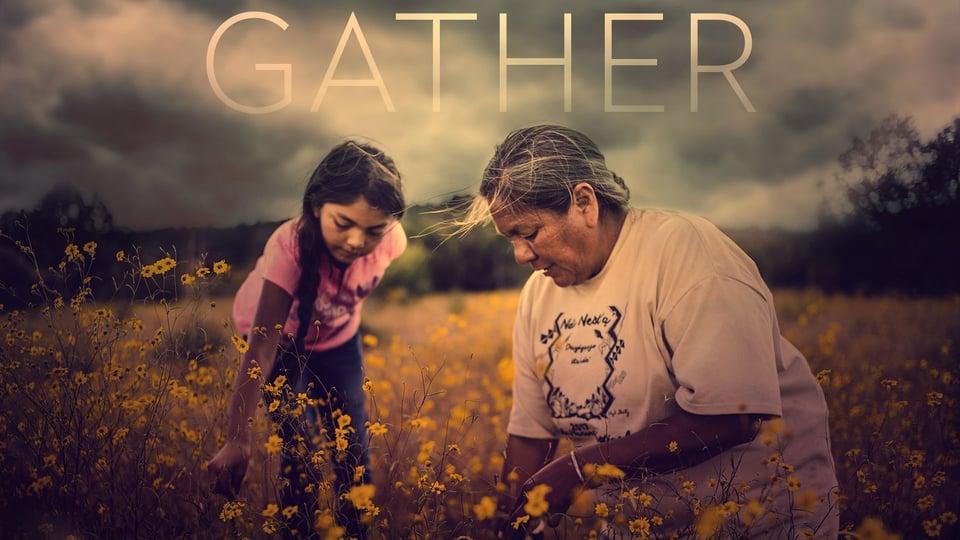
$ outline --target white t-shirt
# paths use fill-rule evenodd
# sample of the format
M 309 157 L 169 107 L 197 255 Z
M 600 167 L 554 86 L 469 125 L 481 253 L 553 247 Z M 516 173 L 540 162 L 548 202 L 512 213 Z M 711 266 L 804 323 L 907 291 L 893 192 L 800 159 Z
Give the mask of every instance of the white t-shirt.
M 703 218 L 659 209 L 631 209 L 602 272 L 580 285 L 561 288 L 539 271 L 530 277 L 521 294 L 514 332 L 515 372 L 509 434 L 533 438 L 570 437 L 578 446 L 633 434 L 682 410 L 701 415 L 752 413 L 782 417 L 785 428 L 771 447 L 766 436 L 736 447 L 692 468 L 648 478 L 632 485 L 655 500 L 645 511 L 666 519 L 653 533 L 688 533 L 695 522 L 694 510 L 733 501 L 744 505 L 753 498 L 765 506 L 769 517 L 755 521 L 748 533 L 767 537 L 789 527 L 771 516 L 775 508 L 797 507 L 797 499 L 809 508 L 812 495 L 817 494 L 813 511 L 794 510 L 795 535 L 804 528 L 817 529 L 817 537 L 836 537 L 838 526 L 835 468 L 830 450 L 825 399 L 802 354 L 781 336 L 771 294 L 752 260 L 722 232 Z M 793 473 L 768 459 L 779 450 Z M 784 480 L 791 474 L 801 487 L 790 492 Z M 779 466 L 780 480 L 769 480 Z

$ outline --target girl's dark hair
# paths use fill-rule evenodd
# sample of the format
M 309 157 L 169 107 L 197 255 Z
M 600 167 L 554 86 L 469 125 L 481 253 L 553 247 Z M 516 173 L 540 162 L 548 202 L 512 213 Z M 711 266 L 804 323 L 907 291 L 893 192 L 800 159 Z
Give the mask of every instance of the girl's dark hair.
M 297 232 L 300 275 L 295 294 L 299 304 L 297 310 L 298 326 L 293 349 L 299 354 L 303 354 L 305 337 L 313 323 L 311 319 L 321 280 L 319 269 L 323 258 L 331 257 L 324 240 L 319 221 L 313 211 L 326 203 L 351 204 L 363 196 L 369 205 L 398 219 L 403 215 L 405 207 L 400 175 L 392 159 L 372 145 L 352 140 L 348 140 L 332 148 L 313 172 L 307 184 L 302 201 L 302 215 Z

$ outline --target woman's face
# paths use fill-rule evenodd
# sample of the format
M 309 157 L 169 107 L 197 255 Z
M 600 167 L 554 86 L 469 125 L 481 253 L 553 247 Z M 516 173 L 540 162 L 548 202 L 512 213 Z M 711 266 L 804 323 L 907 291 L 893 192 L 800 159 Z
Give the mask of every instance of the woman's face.
M 326 203 L 313 211 L 319 221 L 326 245 L 333 258 L 341 264 L 348 265 L 358 258 L 368 254 L 381 242 L 389 227 L 396 223 L 396 218 L 373 207 L 362 196 L 352 203 L 346 204 Z
M 493 220 L 498 232 L 512 243 L 516 262 L 522 265 L 528 264 L 536 271 L 543 271 L 545 275 L 553 279 L 557 286 L 564 287 L 584 282 L 597 272 L 597 255 L 596 227 L 590 225 L 590 220 L 576 204 L 572 204 L 564 214 L 546 210 L 521 210 L 514 212 L 505 210 L 493 213 Z

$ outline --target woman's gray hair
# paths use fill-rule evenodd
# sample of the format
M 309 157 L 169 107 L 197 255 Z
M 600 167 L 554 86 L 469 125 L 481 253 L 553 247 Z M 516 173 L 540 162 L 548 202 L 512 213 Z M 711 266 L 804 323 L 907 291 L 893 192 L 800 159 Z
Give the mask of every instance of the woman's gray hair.
M 567 211 L 571 202 L 573 188 L 584 181 L 592 186 L 602 211 L 626 209 L 629 205 L 629 191 L 624 181 L 607 167 L 604 156 L 593 141 L 581 132 L 560 125 L 536 125 L 514 130 L 496 148 L 493 156 L 484 170 L 479 191 L 463 218 L 458 224 L 462 233 L 490 220 L 491 212 L 539 210 L 550 210 L 558 213 Z

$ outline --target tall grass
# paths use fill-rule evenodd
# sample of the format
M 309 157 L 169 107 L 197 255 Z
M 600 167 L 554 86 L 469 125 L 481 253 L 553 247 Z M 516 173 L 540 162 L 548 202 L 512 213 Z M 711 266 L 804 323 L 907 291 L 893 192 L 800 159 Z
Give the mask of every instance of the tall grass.
M 266 537 L 282 532 L 297 509 L 279 507 L 278 452 L 301 452 L 321 508 L 311 519 L 320 535 L 333 538 L 342 532 L 331 516 L 340 504 L 359 508 L 374 535 L 390 538 L 490 537 L 496 495 L 510 479 L 499 479 L 512 373 L 510 336 L 517 291 L 430 297 L 412 303 L 368 305 L 364 337 L 374 486 L 355 486 L 344 498 L 334 495 L 330 462 L 342 458 L 341 433 L 315 434 L 316 448 L 272 437 L 274 426 L 262 413 L 254 421 L 256 447 L 240 498 L 232 502 L 212 493 L 204 464 L 224 441 L 224 408 L 245 344 L 229 325 L 229 299 L 208 297 L 209 288 L 232 274 L 227 262 L 189 267 L 172 254 L 157 261 L 142 261 L 137 254 L 100 254 L 95 243 L 65 233 L 62 265 L 39 269 L 30 243 L 19 243 L 22 258 L 34 267 L 36 280 L 22 309 L 4 308 L 0 331 L 0 422 L 6 435 L 0 443 L 0 534 L 13 537 Z M 813 292 L 778 291 L 777 298 L 783 333 L 805 353 L 828 398 L 833 449 L 841 485 L 841 523 L 847 535 L 870 539 L 896 534 L 908 538 L 957 536 L 958 464 L 957 406 L 960 298 L 929 299 L 830 297 Z M 572 539 L 595 535 L 602 519 L 619 523 L 639 537 L 656 537 L 665 517 L 637 491 L 624 488 L 621 505 L 606 507 L 583 495 L 553 535 Z M 699 518 L 688 531 L 703 537 L 743 534 L 764 511 L 764 502 L 731 498 L 695 502 Z M 303 419 L 309 409 L 329 406 L 293 393 L 288 386 L 266 387 L 286 413 Z M 113 276 L 88 275 L 93 258 L 105 256 L 123 258 L 125 271 Z M 597 466 L 594 471 L 616 485 L 616 471 Z M 351 429 L 350 420 L 334 411 L 340 429 Z

